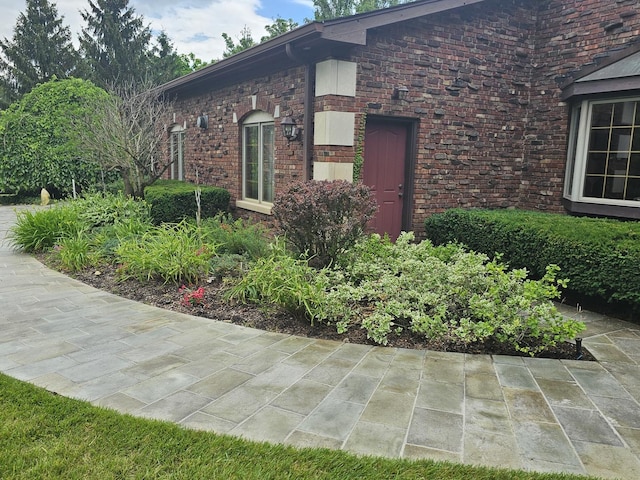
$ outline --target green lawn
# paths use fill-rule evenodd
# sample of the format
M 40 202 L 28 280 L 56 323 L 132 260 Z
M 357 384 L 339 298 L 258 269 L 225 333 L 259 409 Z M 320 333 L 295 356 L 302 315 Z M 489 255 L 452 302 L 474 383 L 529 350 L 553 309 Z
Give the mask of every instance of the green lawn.
M 207 479 L 393 479 L 519 479 L 529 480 L 584 479 L 588 477 L 557 474 L 536 474 L 424 461 L 417 462 L 353 456 L 343 452 L 320 449 L 298 450 L 290 447 L 254 443 L 226 436 L 187 430 L 172 424 L 136 418 L 93 406 L 88 403 L 65 398 L 0 374 L 0 479 L 122 479 L 136 478 Z

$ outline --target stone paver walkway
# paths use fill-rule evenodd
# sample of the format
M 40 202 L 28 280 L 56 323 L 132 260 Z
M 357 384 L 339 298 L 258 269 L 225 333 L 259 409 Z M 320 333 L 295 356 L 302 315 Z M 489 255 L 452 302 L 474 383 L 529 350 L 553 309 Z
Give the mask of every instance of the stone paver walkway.
M 424 458 L 530 470 L 587 473 L 607 478 L 640 479 L 640 326 L 585 312 L 581 315 L 588 324 L 584 343 L 600 362 L 567 361 L 418 351 L 347 344 L 265 332 L 158 309 L 102 292 L 48 269 L 29 256 L 15 252 L 5 241 L 0 248 L 0 371 L 58 393 L 140 416 L 172 421 L 187 427 L 300 446 L 318 446 L 389 457 Z M 0 206 L 0 240 L 15 220 L 14 208 Z

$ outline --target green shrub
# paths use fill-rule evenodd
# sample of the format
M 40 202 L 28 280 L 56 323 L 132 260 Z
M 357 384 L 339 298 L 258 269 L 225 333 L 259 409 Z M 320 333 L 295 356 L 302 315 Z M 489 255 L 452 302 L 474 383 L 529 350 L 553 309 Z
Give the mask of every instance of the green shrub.
M 140 218 L 132 217 L 123 219 L 112 225 L 107 225 L 96 230 L 93 236 L 92 242 L 94 257 L 97 259 L 103 259 L 109 261 L 115 261 L 117 247 L 124 241 L 133 241 L 147 232 L 153 227 L 148 218 L 144 217 Z
M 465 251 L 461 246 L 451 245 L 436 248 L 428 241 L 413 244 L 413 234 L 403 233 L 394 244 L 378 235 L 373 235 L 357 244 L 337 262 L 337 268 L 328 275 L 330 286 L 324 300 L 317 309 L 318 318 L 336 324 L 340 332 L 357 325 L 367 330 L 368 337 L 381 344 L 386 344 L 390 335 L 406 328 L 431 339 L 446 338 L 462 344 L 481 343 L 491 340 L 532 355 L 544 350 L 559 342 L 571 339 L 584 328 L 581 323 L 565 319 L 559 314 L 551 300 L 559 296 L 558 287 L 565 283 L 556 279 L 557 267 L 551 265 L 541 281 L 526 280 L 526 270 L 507 271 L 505 266 L 482 255 Z
M 41 252 L 50 249 L 63 238 L 75 235 L 84 228 L 78 217 L 78 213 L 75 209 L 65 205 L 35 211 L 25 210 L 17 212 L 17 220 L 10 230 L 8 236 L 10 242 L 14 247 L 27 252 Z
M 202 221 L 202 228 L 208 240 L 213 243 L 219 245 L 218 252 L 221 254 L 230 254 L 245 255 L 249 258 L 255 259 L 267 254 L 269 242 L 268 242 L 266 229 L 260 224 L 247 222 L 246 220 L 240 219 L 234 220 L 230 214 L 219 214 L 214 217 Z
M 412 233 L 404 233 L 394 242 L 375 234 L 361 240 L 348 250 L 340 254 L 331 269 L 314 270 L 305 259 L 293 257 L 286 252 L 281 242 L 276 242 L 270 255 L 257 260 L 243 277 L 228 289 L 227 298 L 238 301 L 274 304 L 293 312 L 303 314 L 312 321 L 319 320 L 335 326 L 340 334 L 351 328 L 364 328 L 369 338 L 380 344 L 387 344 L 389 336 L 408 329 L 418 335 L 468 345 L 492 341 L 531 355 L 539 353 L 560 342 L 572 339 L 585 327 L 582 323 L 562 317 L 551 300 L 559 296 L 559 287 L 564 286 L 564 281 L 556 279 L 558 268 L 550 265 L 541 281 L 528 280 L 524 269 L 508 271 L 505 266 L 485 255 L 468 252 L 460 245 L 433 246 L 429 241 L 414 243 Z
M 305 259 L 295 258 L 288 253 L 282 241 L 277 241 L 271 245 L 271 252 L 267 255 L 258 259 L 244 276 L 226 291 L 225 296 L 227 300 L 244 302 L 265 303 L 278 306 L 296 314 L 306 314 L 311 320 L 315 317 L 317 305 L 321 302 L 324 295 L 324 285 L 317 280 L 317 271 L 308 265 Z
M 557 214 L 506 210 L 460 210 L 456 209 L 429 217 L 425 222 L 426 236 L 438 244 L 454 241 L 460 242 L 474 250 L 492 256 L 498 253 L 502 254 L 502 259 L 513 268 L 528 268 L 533 278 L 542 278 L 547 264 L 556 264 L 561 268 L 563 276 L 569 278 L 568 293 L 606 301 L 622 303 L 630 306 L 637 312 L 640 306 L 640 222 L 627 222 L 607 219 L 581 218 Z
M 145 189 L 145 200 L 151 204 L 151 215 L 155 223 L 176 223 L 186 218 L 196 218 L 197 207 L 195 193 L 197 185 L 180 181 L 170 180 L 160 180 Z M 228 210 L 230 195 L 228 191 L 220 187 L 206 186 L 201 186 L 201 212 L 202 218 L 212 217 L 220 213 Z
M 353 245 L 363 234 L 369 221 L 373 218 L 376 211 L 376 201 L 369 188 L 365 184 L 343 181 L 308 181 L 295 184 L 275 199 L 272 211 L 280 229 L 290 243 L 300 254 L 307 255 L 316 266 L 327 266 L 335 259 L 339 252 Z
M 142 222 L 150 222 L 150 209 L 149 204 L 144 201 L 130 197 L 126 197 L 123 193 L 113 194 L 107 193 L 105 194 L 97 193 L 86 195 L 74 202 L 74 206 L 78 211 L 78 217 L 83 222 L 91 229 L 130 221 L 132 219 Z
M 77 189 L 85 189 L 99 184 L 104 173 L 97 162 L 81 143 L 79 129 L 83 128 L 77 119 L 86 117 L 91 111 L 91 106 L 108 95 L 105 91 L 88 81 L 77 78 L 65 79 L 53 79 L 37 86 L 0 114 L 0 134 L 4 140 L 0 152 L 0 189 L 6 193 L 30 192 L 37 195 L 44 186 L 52 193 L 57 192 L 64 196 L 71 194 L 74 179 Z
M 192 223 L 184 221 L 178 224 L 165 224 L 151 229 L 141 236 L 123 240 L 115 250 L 117 259 L 120 264 L 119 273 L 124 278 L 133 277 L 143 281 L 153 278 L 159 278 L 167 282 L 195 284 L 209 273 L 211 259 L 216 253 L 217 245 L 205 243 L 201 229 Z

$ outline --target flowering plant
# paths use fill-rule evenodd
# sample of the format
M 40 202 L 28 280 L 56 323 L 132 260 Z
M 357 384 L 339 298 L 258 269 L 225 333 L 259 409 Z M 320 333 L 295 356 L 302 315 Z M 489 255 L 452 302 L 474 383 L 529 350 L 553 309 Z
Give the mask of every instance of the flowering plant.
M 194 290 L 182 285 L 179 290 L 179 293 L 183 295 L 182 302 L 183 305 L 188 306 L 205 305 L 204 298 L 205 292 L 204 287 L 200 287 Z

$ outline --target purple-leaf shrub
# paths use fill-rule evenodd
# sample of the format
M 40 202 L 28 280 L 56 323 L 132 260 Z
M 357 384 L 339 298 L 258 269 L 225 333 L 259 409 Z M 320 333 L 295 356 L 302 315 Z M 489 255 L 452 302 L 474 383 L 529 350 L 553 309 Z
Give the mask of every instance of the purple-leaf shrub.
M 314 266 L 322 267 L 330 264 L 341 250 L 353 245 L 359 237 L 363 235 L 368 223 L 376 213 L 377 207 L 374 196 L 366 185 L 339 180 L 335 181 L 311 181 L 295 183 L 285 192 L 276 198 L 272 211 L 278 227 L 293 247 L 301 253 L 306 253 Z

